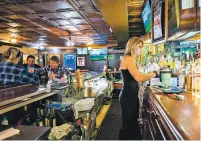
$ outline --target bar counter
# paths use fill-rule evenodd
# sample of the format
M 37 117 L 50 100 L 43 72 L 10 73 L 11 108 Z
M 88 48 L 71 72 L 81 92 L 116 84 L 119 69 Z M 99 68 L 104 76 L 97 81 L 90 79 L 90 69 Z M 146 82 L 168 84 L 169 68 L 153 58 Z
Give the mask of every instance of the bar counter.
M 37 85 L 33 85 L 30 84 L 26 85 L 19 86 L 13 87 L 11 87 L 3 89 L 0 90 L 0 115 L 5 113 L 16 109 L 24 106 L 35 102 L 48 97 L 55 95 L 59 92 L 57 91 L 47 92 L 47 89 L 45 88 L 39 88 L 39 86 Z
M 169 139 L 180 140 L 200 140 L 200 99 L 196 98 L 190 94 L 185 92 L 181 94 L 184 95 L 184 100 L 181 101 L 170 98 L 165 94 L 163 94 L 161 90 L 152 87 L 148 87 L 147 89 L 148 95 L 147 94 L 149 108 L 146 108 L 149 110 L 148 112 L 150 114 L 150 109 L 152 109 L 156 115 L 154 116 L 156 120 L 161 121 L 158 123 L 162 123 L 164 130 L 167 134 Z M 163 139 L 165 138 L 165 134 L 162 133 Z M 159 130 L 162 131 L 162 128 Z

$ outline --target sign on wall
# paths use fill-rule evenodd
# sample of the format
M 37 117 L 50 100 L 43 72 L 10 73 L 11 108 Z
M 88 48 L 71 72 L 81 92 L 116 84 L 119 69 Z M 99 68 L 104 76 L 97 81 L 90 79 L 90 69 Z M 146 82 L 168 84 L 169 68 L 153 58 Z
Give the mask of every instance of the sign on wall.
M 85 57 L 77 57 L 77 66 L 85 66 Z
M 70 70 L 76 70 L 76 55 L 74 54 L 64 54 L 64 66 Z

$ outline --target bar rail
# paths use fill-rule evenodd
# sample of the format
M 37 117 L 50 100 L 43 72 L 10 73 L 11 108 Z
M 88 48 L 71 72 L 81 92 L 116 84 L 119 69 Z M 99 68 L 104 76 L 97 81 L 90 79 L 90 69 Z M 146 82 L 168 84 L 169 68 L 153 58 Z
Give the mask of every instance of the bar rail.
M 146 112 L 150 115 L 154 116 L 150 122 L 150 123 L 154 122 L 158 125 L 155 126 L 160 133 L 160 135 L 159 139 L 163 139 L 165 140 L 169 139 L 174 140 L 200 140 L 200 100 L 196 98 L 190 94 L 186 93 L 187 92 L 181 94 L 185 97 L 183 101 L 175 100 L 170 98 L 159 90 L 155 88 L 151 87 L 147 87 L 147 105 Z M 158 135 L 157 133 L 156 136 Z

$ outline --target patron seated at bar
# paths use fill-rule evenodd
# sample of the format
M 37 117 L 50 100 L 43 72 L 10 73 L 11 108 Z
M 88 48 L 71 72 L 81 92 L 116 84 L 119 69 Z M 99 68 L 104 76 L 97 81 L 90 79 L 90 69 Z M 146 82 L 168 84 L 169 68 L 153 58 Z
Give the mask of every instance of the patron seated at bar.
M 21 52 L 16 48 L 9 48 L 8 50 L 4 52 L 3 57 L 4 55 L 4 62 L 0 62 L 0 86 L 18 85 L 23 84 L 35 84 L 39 83 L 39 79 L 38 76 L 30 73 L 23 67 L 17 64 L 19 61 L 21 57 Z
M 64 67 L 64 66 L 60 64 L 60 61 L 58 57 L 56 56 L 52 56 L 50 59 L 50 65 L 44 68 L 35 69 L 35 72 L 33 68 L 30 69 L 29 72 L 33 72 L 37 74 L 43 74 L 47 72 L 48 74 L 49 79 L 57 78 L 61 79 L 60 78 L 64 77 L 64 74 L 70 74 L 70 71 Z
M 35 57 L 33 55 L 29 55 L 27 58 L 27 63 L 25 64 L 23 64 L 23 66 L 26 70 L 27 69 L 28 72 L 30 68 L 41 68 L 39 65 L 35 64 Z

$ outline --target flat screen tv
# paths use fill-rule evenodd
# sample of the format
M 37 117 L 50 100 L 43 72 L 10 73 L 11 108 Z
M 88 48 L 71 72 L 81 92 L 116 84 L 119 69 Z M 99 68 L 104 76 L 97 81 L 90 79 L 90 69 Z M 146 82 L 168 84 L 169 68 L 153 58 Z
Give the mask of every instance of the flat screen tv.
M 64 65 L 67 69 L 72 70 L 76 70 L 76 55 L 74 54 L 64 54 Z
M 149 0 L 147 0 L 146 4 L 145 5 L 144 9 L 142 13 L 142 17 L 144 25 L 145 32 L 148 33 L 150 31 L 151 27 L 151 9 Z
M 102 60 L 106 60 L 106 49 L 93 49 L 91 50 L 90 51 L 90 60 L 95 61 Z
M 152 43 L 156 43 L 162 40 L 164 40 L 165 36 L 165 12 L 164 14 L 165 9 L 165 5 L 164 1 L 161 2 L 160 0 L 156 0 L 159 1 L 155 3 L 157 4 L 153 5 L 153 9 L 152 14 L 153 15 L 152 22 Z
M 88 54 L 88 49 L 86 48 L 77 48 L 77 54 L 80 55 L 84 55 Z

